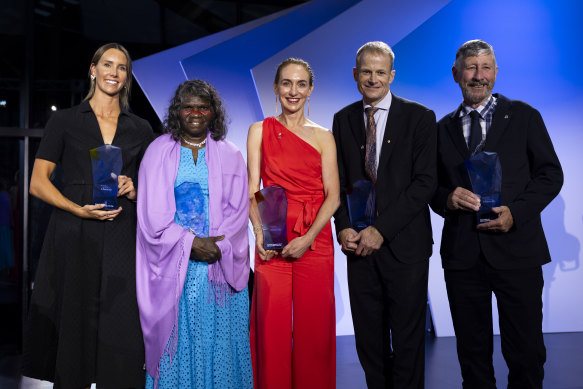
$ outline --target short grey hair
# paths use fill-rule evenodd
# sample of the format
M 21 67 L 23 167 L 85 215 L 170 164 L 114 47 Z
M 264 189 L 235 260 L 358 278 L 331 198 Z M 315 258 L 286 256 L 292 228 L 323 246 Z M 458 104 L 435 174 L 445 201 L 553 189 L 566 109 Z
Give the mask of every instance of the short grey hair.
M 388 44 L 381 41 L 373 41 L 366 43 L 358 49 L 356 56 L 356 67 L 358 70 L 359 66 L 360 60 L 362 56 L 365 52 L 373 52 L 389 56 L 390 60 L 390 69 L 392 71 L 395 57 L 394 53 Z
M 476 56 L 484 55 L 484 54 L 492 56 L 495 67 L 496 65 L 496 60 L 493 47 L 485 41 L 476 39 L 465 42 L 457 51 L 454 66 L 458 71 L 461 69 L 462 64 L 466 58 Z

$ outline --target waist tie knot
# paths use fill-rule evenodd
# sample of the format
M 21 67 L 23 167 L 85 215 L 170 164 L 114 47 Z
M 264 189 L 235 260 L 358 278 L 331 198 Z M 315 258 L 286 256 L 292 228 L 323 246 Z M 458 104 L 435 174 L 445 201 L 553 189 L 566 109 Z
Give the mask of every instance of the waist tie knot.
M 298 202 L 302 204 L 302 209 L 298 216 L 294 225 L 292 231 L 299 234 L 301 236 L 305 235 L 312 225 L 316 217 L 318 211 L 324 199 L 322 195 L 318 194 L 318 195 L 289 196 L 287 200 Z M 311 251 L 316 249 L 316 239 L 310 246 Z

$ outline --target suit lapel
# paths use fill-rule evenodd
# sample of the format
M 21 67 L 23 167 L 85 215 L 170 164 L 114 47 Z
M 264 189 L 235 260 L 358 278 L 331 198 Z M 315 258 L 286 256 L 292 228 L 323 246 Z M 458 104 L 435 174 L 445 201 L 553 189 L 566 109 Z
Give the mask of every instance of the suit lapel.
M 390 107 L 387 118 L 381 149 L 379 161 L 378 170 L 382 169 L 388 162 L 393 149 L 393 145 L 398 144 L 398 138 L 401 138 L 402 132 L 406 130 L 404 125 L 402 122 L 402 114 L 401 99 L 393 94 Z
M 498 99 L 492 119 L 492 123 L 488 131 L 486 139 L 485 148 L 484 146 L 485 151 L 494 150 L 496 144 L 500 139 L 502 135 L 507 127 L 510 121 L 511 116 L 510 105 L 507 99 L 503 96 L 499 95 L 495 95 Z
M 363 108 L 362 101 L 360 101 L 359 104 L 354 106 L 349 115 L 350 126 L 353 136 L 359 147 L 361 158 L 364 162 L 365 155 L 365 151 L 366 137 L 365 133 L 366 131 L 364 123 Z
M 464 136 L 460 117 L 459 116 L 462 108 L 460 104 L 457 110 L 453 112 L 450 116 L 450 120 L 446 123 L 447 131 L 455 147 L 464 159 L 470 158 L 470 153 Z

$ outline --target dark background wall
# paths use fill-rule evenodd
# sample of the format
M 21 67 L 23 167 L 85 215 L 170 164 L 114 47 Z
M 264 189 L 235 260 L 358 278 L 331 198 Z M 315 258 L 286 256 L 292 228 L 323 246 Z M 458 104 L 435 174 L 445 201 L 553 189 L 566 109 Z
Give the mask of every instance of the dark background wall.
M 266 0 L 237 1 L 137 0 L 0 0 L 0 189 L 3 199 L 1 212 L 8 216 L 12 245 L 10 258 L 1 258 L 0 267 L 0 376 L 7 370 L 14 371 L 14 365 L 6 366 L 1 355 L 18 355 L 21 347 L 21 328 L 36 267 L 51 207 L 27 194 L 27 183 L 41 135 L 44 127 L 53 109 L 66 108 L 81 102 L 88 90 L 88 70 L 92 55 L 100 45 L 114 41 L 123 44 L 135 60 L 196 39 L 239 25 L 304 2 L 299 0 L 270 1 Z M 134 112 L 149 121 L 155 130 L 159 128 L 160 121 L 137 82 L 133 86 L 130 104 Z M 160 69 L 160 77 L 164 77 L 164 69 Z M 59 175 L 57 169 L 56 181 L 58 185 Z
M 87 73 L 92 54 L 102 44 L 113 41 L 123 44 L 129 51 L 134 60 L 261 17 L 304 2 L 299 0 L 270 1 L 266 0 L 240 1 L 133 0 L 0 0 L 0 45 L 2 52 L 0 56 L 0 127 L 16 126 L 25 127 L 21 111 L 26 103 L 23 99 L 23 94 L 29 93 L 30 100 L 29 128 L 43 128 L 50 113 L 51 106 L 62 108 L 77 104 L 84 96 L 87 90 Z M 136 82 L 131 102 L 133 110 L 152 122 L 153 127 L 159 122 Z

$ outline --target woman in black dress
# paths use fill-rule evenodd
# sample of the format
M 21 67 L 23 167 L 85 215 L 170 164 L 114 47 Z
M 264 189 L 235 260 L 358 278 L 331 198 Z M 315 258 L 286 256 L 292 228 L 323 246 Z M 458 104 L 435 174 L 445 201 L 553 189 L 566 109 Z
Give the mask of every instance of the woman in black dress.
M 151 127 L 147 122 L 128 111 L 128 100 L 131 83 L 131 60 L 125 48 L 115 42 L 99 47 L 92 59 L 89 72 L 91 83 L 89 94 L 79 106 L 55 112 L 47 124 L 35 161 L 30 184 L 30 193 L 55 207 L 48 226 L 34 284 L 25 336 L 22 368 L 24 376 L 55 382 L 55 388 L 82 388 L 97 382 L 98 387 L 123 388 L 144 386 L 144 351 L 136 298 L 135 282 L 136 188 L 134 183 L 141 158 L 153 136 Z M 118 180 L 118 209 L 104 210 L 102 205 L 93 205 L 93 178 L 89 150 L 109 143 L 122 149 L 123 168 Z M 62 193 L 49 180 L 56 165 L 60 164 L 66 177 Z

